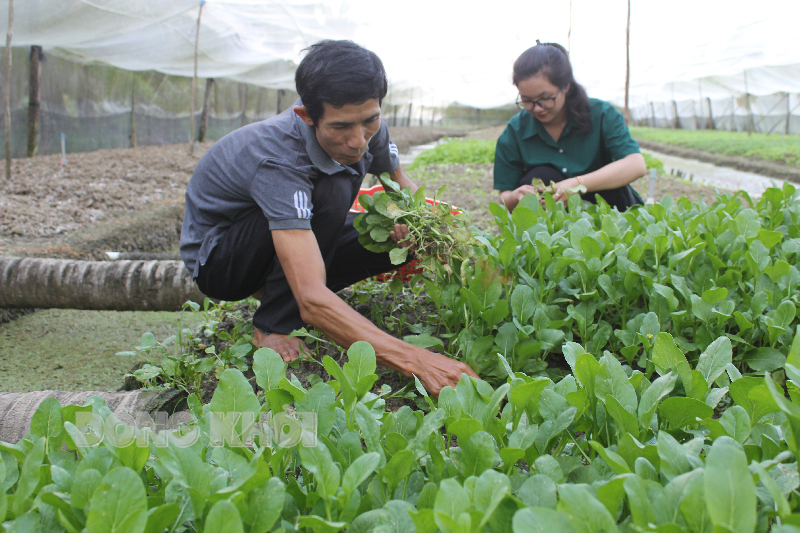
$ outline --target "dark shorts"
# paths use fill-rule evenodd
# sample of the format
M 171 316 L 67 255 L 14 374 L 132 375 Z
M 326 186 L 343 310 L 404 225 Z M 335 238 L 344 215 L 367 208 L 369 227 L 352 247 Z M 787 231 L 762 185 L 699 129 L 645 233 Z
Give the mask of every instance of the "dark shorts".
M 287 334 L 306 325 L 301 319 L 299 309 L 276 255 L 268 220 L 260 209 L 253 209 L 245 214 L 223 233 L 205 264 L 201 265 L 196 281 L 201 291 L 209 297 L 230 301 L 241 300 L 253 294 L 263 287 L 265 291 L 260 305 L 253 318 L 254 325 L 263 331 Z M 311 224 L 325 264 L 327 285 L 334 293 L 359 281 L 395 269 L 398 265 L 392 265 L 388 253 L 374 253 L 367 250 L 358 242 L 358 233 L 352 223 L 357 213 L 348 213 L 358 191 L 350 179 L 332 176 L 318 181 L 312 196 L 314 212 Z

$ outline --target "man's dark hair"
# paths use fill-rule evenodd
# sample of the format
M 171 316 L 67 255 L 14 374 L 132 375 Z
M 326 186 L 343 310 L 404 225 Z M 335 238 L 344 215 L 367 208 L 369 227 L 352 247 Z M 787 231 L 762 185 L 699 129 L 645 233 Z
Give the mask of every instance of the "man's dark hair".
M 388 83 L 384 67 L 377 55 L 349 40 L 323 40 L 306 48 L 308 52 L 299 65 L 295 73 L 296 90 L 315 125 L 323 115 L 325 102 L 337 108 L 349 104 L 359 104 L 374 98 L 381 102 L 387 93 Z
M 569 84 L 569 90 L 565 95 L 568 115 L 574 122 L 578 132 L 585 133 L 591 130 L 592 126 L 590 112 L 590 105 L 585 88 L 575 81 L 572 68 L 567 50 L 562 46 L 556 43 L 540 43 L 537 39 L 537 44 L 521 54 L 514 64 L 513 71 L 513 84 L 517 86 L 520 82 L 542 73 L 554 85 L 563 91 Z

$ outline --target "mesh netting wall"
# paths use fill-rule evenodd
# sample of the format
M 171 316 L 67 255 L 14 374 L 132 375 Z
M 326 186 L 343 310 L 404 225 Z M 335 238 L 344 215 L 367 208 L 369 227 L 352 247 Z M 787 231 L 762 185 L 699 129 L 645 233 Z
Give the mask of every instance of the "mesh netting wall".
M 61 153 L 61 134 L 65 134 L 65 148 L 67 153 L 90 151 L 109 148 L 122 148 L 131 146 L 131 120 L 129 112 L 125 113 L 98 117 L 77 117 L 42 111 L 40 118 L 40 128 L 39 155 Z M 134 113 L 137 145 L 160 145 L 188 142 L 190 122 L 189 117 L 159 117 L 138 113 Z M 247 123 L 267 117 L 245 117 L 240 116 L 220 117 L 209 116 L 205 140 L 216 140 Z M 12 111 L 12 157 L 21 158 L 27 156 L 27 110 Z M 0 114 L 0 146 L 4 146 L 4 120 Z M 195 130 L 199 129 L 200 113 L 195 113 Z
M 689 100 L 670 102 L 655 102 L 633 108 L 631 112 L 635 125 L 665 128 L 688 129 L 713 129 L 742 132 L 749 131 L 762 133 L 800 135 L 800 94 L 777 93 L 758 97 L 752 95 L 717 99 Z
M 133 103 L 136 145 L 150 145 L 189 142 L 192 79 L 151 71 L 133 72 L 102 65 L 82 65 L 54 56 L 46 56 L 41 68 L 40 85 L 40 132 L 38 153 L 43 155 L 61 152 L 61 133 L 65 135 L 67 153 L 108 148 L 131 147 L 131 111 Z M 205 140 L 215 140 L 245 124 L 271 116 L 291 106 L 298 97 L 293 91 L 281 91 L 220 79 L 213 83 L 209 97 L 209 114 Z M 12 157 L 23 157 L 27 155 L 30 49 L 14 48 L 12 52 L 11 95 Z M 206 79 L 198 79 L 195 90 L 194 125 L 196 139 L 206 88 Z M 4 145 L 5 121 L 0 113 L 0 146 Z M 0 86 L 5 86 L 4 69 L 0 69 Z

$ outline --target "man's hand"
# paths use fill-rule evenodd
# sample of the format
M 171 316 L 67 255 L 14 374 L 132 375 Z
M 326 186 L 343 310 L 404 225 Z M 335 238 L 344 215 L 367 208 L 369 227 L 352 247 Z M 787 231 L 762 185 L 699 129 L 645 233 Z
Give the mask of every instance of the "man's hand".
M 474 371 L 465 364 L 404 342 L 379 329 L 367 319 L 348 306 L 343 300 L 326 287 L 325 268 L 315 237 L 311 230 L 288 229 L 272 231 L 276 252 L 299 307 L 303 321 L 316 327 L 341 346 L 347 347 L 360 340 L 370 343 L 375 350 L 377 363 L 400 372 L 406 376 L 416 375 L 429 392 L 435 396 L 446 384 L 455 387 L 463 373 L 477 377 Z
M 403 224 L 395 224 L 394 229 L 389 232 L 392 239 L 399 247 L 404 248 L 409 246 L 412 244 L 410 240 L 408 240 L 409 234 L 409 229 L 407 225 Z
M 410 378 L 414 374 L 432 396 L 437 397 L 444 386 L 454 386 L 461 379 L 461 375 L 465 373 L 470 376 L 480 379 L 473 369 L 464 363 L 440 354 L 423 350 L 424 355 L 418 357 L 416 364 L 412 364 L 399 371 Z

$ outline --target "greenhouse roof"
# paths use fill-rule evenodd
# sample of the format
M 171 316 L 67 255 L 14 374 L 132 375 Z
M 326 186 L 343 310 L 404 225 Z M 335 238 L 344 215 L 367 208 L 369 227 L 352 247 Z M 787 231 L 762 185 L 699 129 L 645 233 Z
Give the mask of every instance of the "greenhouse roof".
M 199 77 L 225 77 L 270 88 L 293 88 L 293 73 L 303 48 L 323 38 L 349 38 L 375 51 L 384 60 L 391 82 L 388 103 L 438 106 L 454 102 L 477 107 L 493 107 L 513 102 L 517 93 L 510 81 L 513 60 L 536 40 L 558 42 L 569 47 L 576 78 L 593 95 L 621 105 L 624 96 L 627 2 L 598 2 L 594 0 L 554 0 L 546 4 L 505 0 L 475 9 L 453 3 L 409 0 L 401 4 L 366 0 L 340 0 L 323 2 L 244 0 L 204 0 L 201 14 L 197 65 Z M 800 18 L 800 3 L 795 0 L 764 0 L 743 10 L 723 0 L 656 2 L 631 0 L 630 61 L 631 105 L 667 100 L 785 92 L 800 93 L 800 33 L 793 27 Z M 172 75 L 193 76 L 195 65 L 195 39 L 202 0 L 16 0 L 13 30 L 13 46 L 42 45 L 48 52 L 83 62 L 100 62 L 131 70 L 156 70 Z M 0 0 L 0 28 L 7 28 L 8 0 Z

